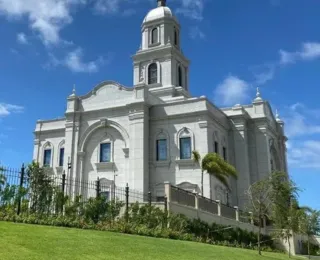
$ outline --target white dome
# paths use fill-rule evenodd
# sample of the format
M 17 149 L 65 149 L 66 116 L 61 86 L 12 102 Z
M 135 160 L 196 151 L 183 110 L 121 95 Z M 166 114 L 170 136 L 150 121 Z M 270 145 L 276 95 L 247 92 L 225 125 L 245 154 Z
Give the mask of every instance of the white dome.
M 143 23 L 167 17 L 172 19 L 173 15 L 170 9 L 166 6 L 161 6 L 156 8 L 149 11 L 149 12 L 144 19 Z

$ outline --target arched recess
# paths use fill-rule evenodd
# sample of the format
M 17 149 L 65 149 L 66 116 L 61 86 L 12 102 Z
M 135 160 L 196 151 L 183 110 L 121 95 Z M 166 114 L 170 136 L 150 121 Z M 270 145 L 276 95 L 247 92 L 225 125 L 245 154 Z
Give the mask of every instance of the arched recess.
M 126 151 L 129 147 L 129 135 L 125 128 L 123 127 L 118 123 L 111 120 L 105 119 L 101 119 L 101 120 L 93 124 L 87 128 L 80 139 L 79 146 L 79 153 L 84 152 L 84 147 L 85 149 L 86 144 L 90 138 L 91 135 L 97 130 L 101 128 L 106 128 L 111 127 L 117 130 L 120 134 L 121 135 L 125 145 L 124 149 L 125 147 Z
M 191 143 L 190 144 L 191 147 L 190 148 L 192 154 L 193 149 L 194 151 L 195 149 L 195 139 L 194 134 L 190 128 L 184 127 L 178 131 L 177 134 L 177 138 L 176 143 L 179 150 L 179 156 L 181 160 L 181 139 L 188 138 L 190 138 Z M 190 160 L 191 158 L 191 153 L 190 155 L 189 158 Z
M 220 144 L 219 135 L 218 131 L 215 130 L 213 133 L 213 152 L 214 152 L 219 154 L 220 148 Z
M 280 157 L 280 156 L 275 146 L 273 141 L 272 140 L 270 147 L 270 164 L 271 172 L 275 171 L 279 171 L 281 170 Z
M 179 183 L 177 186 L 177 187 L 187 191 L 192 192 L 200 193 L 201 191 L 198 185 L 196 184 L 194 184 L 190 182 L 186 181 L 186 182 Z
M 222 186 L 218 184 L 219 185 L 215 185 L 215 199 L 221 201 L 222 204 L 231 204 L 232 200 L 231 202 L 232 197 L 231 195 L 232 193 L 232 191 L 227 189 L 228 188 L 222 187 Z

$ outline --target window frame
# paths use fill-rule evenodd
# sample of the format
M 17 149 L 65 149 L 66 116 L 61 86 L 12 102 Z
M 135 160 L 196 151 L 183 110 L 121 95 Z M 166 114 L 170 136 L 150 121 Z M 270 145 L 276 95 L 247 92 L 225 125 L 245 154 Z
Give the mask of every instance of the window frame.
M 155 27 L 151 29 L 151 39 L 150 44 L 153 45 L 158 44 L 159 42 L 159 31 L 158 27 Z M 156 40 L 155 42 L 154 36 L 156 36 Z M 154 32 L 154 31 L 156 31 L 155 35 Z
M 227 155 L 227 149 L 224 145 L 223 148 L 223 158 L 226 162 L 228 160 Z
M 214 153 L 219 154 L 219 143 L 216 141 L 214 141 Z
M 179 87 L 183 87 L 183 81 L 182 70 L 181 65 L 178 65 L 178 85 Z
M 168 159 L 168 139 L 166 138 L 157 138 L 156 141 L 156 161 L 161 162 L 167 161 Z M 160 155 L 159 144 L 160 141 L 164 141 L 166 142 L 165 145 L 165 159 L 160 159 Z
M 99 143 L 99 148 L 98 159 L 98 163 L 109 163 L 113 161 L 112 158 L 112 143 L 109 141 L 105 142 L 103 142 Z M 103 157 L 102 154 L 103 151 L 102 148 L 103 145 L 109 145 L 109 161 L 103 161 L 102 158 Z
M 58 165 L 59 167 L 63 167 L 64 165 L 64 155 L 65 149 L 64 147 L 60 147 L 59 152 L 59 160 Z
M 158 65 L 156 62 L 152 62 L 154 63 L 149 64 L 148 69 L 148 85 L 157 84 L 159 79 L 158 70 L 159 70 Z M 150 77 L 154 74 L 155 74 L 155 77 Z M 154 72 L 155 73 L 151 73 L 154 68 Z
M 178 36 L 178 32 L 176 28 L 174 28 L 174 45 L 178 47 L 179 45 Z
M 192 140 L 191 136 L 180 136 L 179 139 L 179 145 L 180 159 L 183 160 L 190 160 L 192 157 Z M 188 158 L 184 157 L 183 154 L 183 149 L 182 142 L 180 141 L 187 139 L 189 140 L 189 154 Z
M 45 147 L 43 154 L 43 166 L 46 167 L 51 167 L 52 165 L 52 148 L 50 147 L 46 148 Z M 49 152 L 50 152 L 49 160 L 49 164 L 46 164 L 46 153 Z

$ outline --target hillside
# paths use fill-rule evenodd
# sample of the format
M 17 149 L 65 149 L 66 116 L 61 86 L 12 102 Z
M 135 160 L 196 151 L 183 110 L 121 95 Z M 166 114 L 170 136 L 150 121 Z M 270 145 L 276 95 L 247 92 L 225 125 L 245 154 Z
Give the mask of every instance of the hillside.
M 88 260 L 105 259 L 154 260 L 166 259 L 175 260 L 175 259 L 192 260 L 198 259 L 223 260 L 255 260 L 259 259 L 264 260 L 275 260 L 288 259 L 288 256 L 279 254 L 269 253 L 265 253 L 260 258 L 255 251 L 246 250 L 216 246 L 198 243 L 153 238 L 106 232 L 63 228 L 20 224 L 0 222 L 0 259 L 5 260 L 17 260 L 21 259 L 26 260 L 37 259 L 68 260 L 84 259 Z

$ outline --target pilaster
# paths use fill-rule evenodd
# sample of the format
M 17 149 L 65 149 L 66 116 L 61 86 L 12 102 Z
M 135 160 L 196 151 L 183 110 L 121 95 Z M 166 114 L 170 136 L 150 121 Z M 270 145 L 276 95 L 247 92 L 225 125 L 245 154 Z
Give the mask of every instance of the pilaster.
M 129 168 L 130 170 L 128 178 L 130 187 L 136 190 L 140 190 L 146 193 L 149 191 L 149 109 L 144 102 L 134 103 L 129 105 L 129 119 L 130 145 Z
M 234 134 L 234 157 L 235 167 L 238 173 L 237 185 L 238 197 L 238 204 L 240 208 L 244 207 L 246 203 L 245 196 L 245 192 L 249 187 L 251 183 L 250 174 L 249 156 L 248 147 L 248 138 L 246 116 L 242 116 L 233 119 L 235 129 Z

